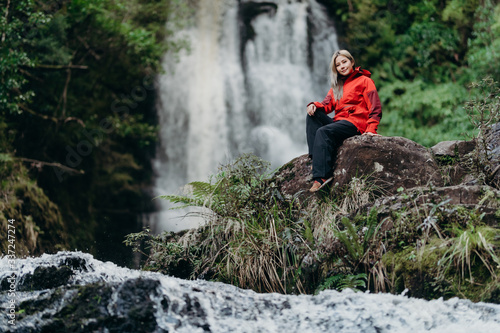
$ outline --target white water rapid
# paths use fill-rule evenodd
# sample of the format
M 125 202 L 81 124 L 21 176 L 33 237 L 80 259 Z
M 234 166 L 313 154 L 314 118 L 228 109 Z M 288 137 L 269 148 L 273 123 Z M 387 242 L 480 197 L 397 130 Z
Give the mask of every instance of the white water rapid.
M 43 255 L 38 258 L 18 259 L 14 265 L 16 278 L 7 282 L 12 273 L 11 264 L 6 257 L 0 258 L 0 332 L 142 332 L 176 332 L 180 333 L 213 332 L 265 332 L 314 333 L 323 332 L 390 333 L 423 332 L 450 333 L 500 332 L 500 305 L 473 302 L 458 299 L 425 301 L 400 295 L 326 291 L 315 296 L 303 295 L 260 294 L 229 285 L 204 281 L 186 281 L 156 273 L 121 268 L 110 262 L 100 262 L 88 254 L 77 252 L 60 252 L 54 255 Z M 15 312 L 15 326 L 8 324 L 11 303 Z M 7 291 L 11 282 L 15 284 L 16 291 L 12 297 Z M 54 283 L 50 272 L 56 277 L 67 276 L 60 283 Z
M 305 133 L 305 107 L 309 101 L 322 100 L 328 89 L 328 66 L 332 53 L 338 48 L 335 30 L 323 7 L 314 0 L 276 0 L 272 2 L 224 0 L 199 0 L 195 19 L 190 27 L 180 34 L 190 42 L 191 50 L 182 52 L 178 61 L 169 57 L 164 58 L 165 75 L 159 78 L 158 87 L 159 99 L 158 110 L 161 129 L 159 150 L 154 165 L 156 174 L 155 195 L 179 193 L 179 188 L 191 181 L 207 181 L 209 175 L 216 173 L 219 165 L 228 163 L 241 154 L 251 152 L 270 162 L 273 169 L 306 152 Z M 178 231 L 196 225 L 200 221 L 175 218 L 163 201 L 161 211 L 153 216 L 157 231 L 164 230 Z

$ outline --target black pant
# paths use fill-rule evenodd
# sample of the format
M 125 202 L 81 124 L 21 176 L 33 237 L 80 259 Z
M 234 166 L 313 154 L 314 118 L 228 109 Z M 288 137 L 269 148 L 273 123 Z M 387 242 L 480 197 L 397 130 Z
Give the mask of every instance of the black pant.
M 306 131 L 309 154 L 313 162 L 313 167 L 312 171 L 313 179 L 322 178 L 328 178 L 332 176 L 333 172 L 333 167 L 336 158 L 337 150 L 342 144 L 345 139 L 360 134 L 356 126 L 346 120 L 342 120 L 334 122 L 323 110 L 317 110 L 313 116 L 307 115 L 306 122 Z

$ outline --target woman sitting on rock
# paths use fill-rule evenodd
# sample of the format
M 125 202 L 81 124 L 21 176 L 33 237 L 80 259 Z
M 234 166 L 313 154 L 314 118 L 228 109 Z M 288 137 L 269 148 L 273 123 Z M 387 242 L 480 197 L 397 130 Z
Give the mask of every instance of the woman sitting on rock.
M 382 115 L 382 106 L 376 88 L 369 71 L 354 67 L 355 61 L 351 54 L 346 50 L 339 50 L 333 54 L 330 66 L 331 88 L 323 102 L 310 102 L 307 107 L 306 131 L 309 155 L 312 160 L 312 174 L 314 182 L 310 191 L 315 192 L 322 188 L 333 179 L 333 167 L 338 149 L 345 139 L 357 135 L 377 135 L 377 128 Z M 327 116 L 330 112 L 335 112 L 334 119 Z

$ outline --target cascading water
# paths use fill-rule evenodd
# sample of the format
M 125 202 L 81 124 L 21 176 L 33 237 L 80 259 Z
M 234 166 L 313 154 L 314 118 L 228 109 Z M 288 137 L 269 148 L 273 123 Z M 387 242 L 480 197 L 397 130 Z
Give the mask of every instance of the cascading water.
M 104 263 L 94 259 L 91 255 L 78 252 L 62 252 L 52 255 L 16 260 L 12 276 L 12 264 L 7 257 L 0 258 L 0 332 L 122 332 L 176 332 L 180 333 L 213 332 L 287 332 L 316 333 L 320 332 L 359 333 L 391 332 L 400 333 L 432 332 L 439 333 L 500 332 L 500 304 L 477 303 L 458 299 L 425 301 L 400 295 L 357 293 L 347 290 L 340 293 L 332 290 L 324 291 L 317 295 L 302 295 L 260 294 L 220 283 L 201 281 L 186 281 L 156 273 L 121 268 L 110 262 Z M 9 293 L 9 287 L 16 290 Z
M 181 53 L 179 60 L 164 58 L 164 64 L 167 73 L 159 79 L 158 87 L 160 99 L 158 106 L 161 144 L 154 165 L 157 177 L 155 187 L 155 195 L 176 193 L 181 186 L 196 180 L 206 180 L 209 175 L 216 172 L 219 165 L 230 161 L 242 153 L 253 153 L 272 163 L 273 169 L 306 152 L 305 135 L 305 107 L 309 101 L 323 99 L 328 87 L 327 67 L 332 53 L 338 48 L 335 30 L 323 7 L 313 0 L 305 1 L 277 0 L 273 2 L 223 0 L 199 0 L 196 17 L 192 26 L 181 33 L 191 44 L 190 51 Z M 164 207 L 154 217 L 157 230 L 170 230 L 175 231 L 191 227 L 199 222 L 175 219 Z

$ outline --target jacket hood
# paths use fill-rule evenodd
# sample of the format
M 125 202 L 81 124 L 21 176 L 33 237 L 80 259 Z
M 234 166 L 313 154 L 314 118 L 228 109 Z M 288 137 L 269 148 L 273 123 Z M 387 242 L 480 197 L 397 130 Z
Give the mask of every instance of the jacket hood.
M 369 78 L 371 77 L 371 72 L 367 71 L 369 70 L 361 69 L 361 67 L 355 67 L 352 73 L 347 76 L 338 75 L 341 77 L 346 81 L 354 78 L 360 76 L 365 76 Z
M 361 69 L 361 67 L 356 67 L 353 72 L 350 76 L 359 75 L 363 75 L 369 78 L 371 77 L 371 72 L 367 71 L 369 70 Z

